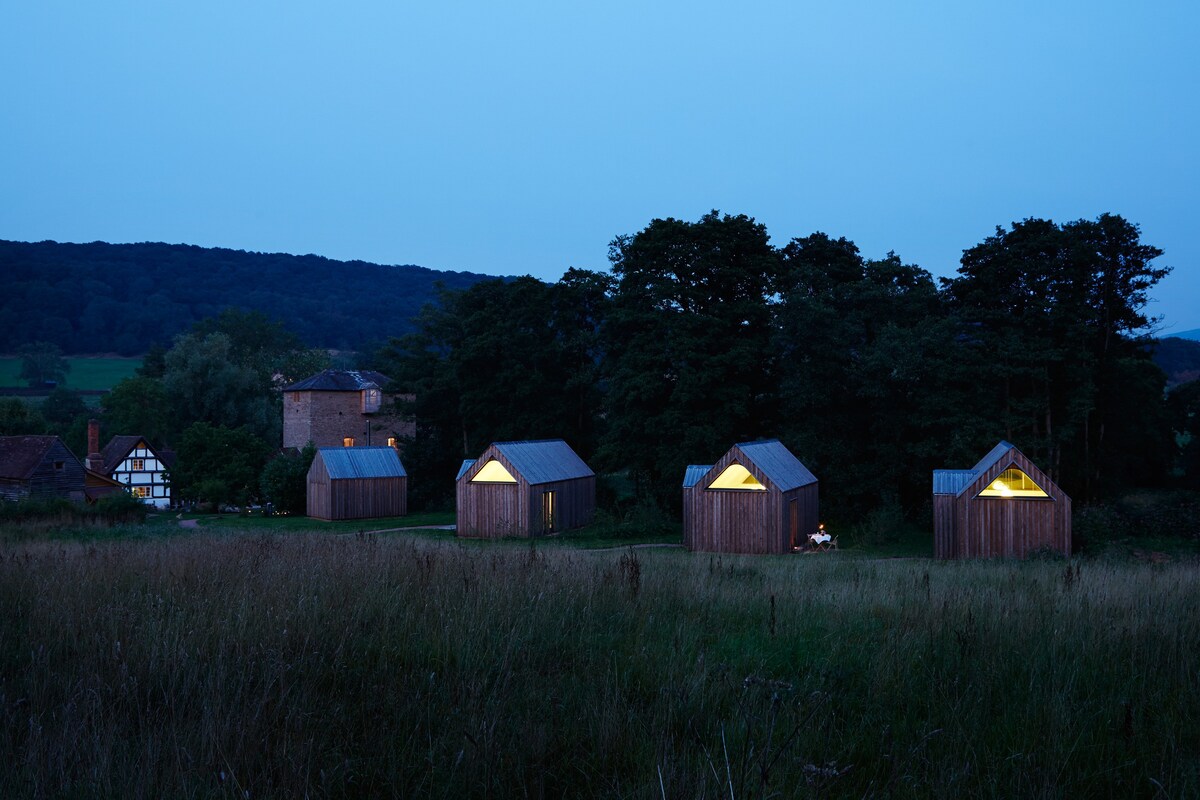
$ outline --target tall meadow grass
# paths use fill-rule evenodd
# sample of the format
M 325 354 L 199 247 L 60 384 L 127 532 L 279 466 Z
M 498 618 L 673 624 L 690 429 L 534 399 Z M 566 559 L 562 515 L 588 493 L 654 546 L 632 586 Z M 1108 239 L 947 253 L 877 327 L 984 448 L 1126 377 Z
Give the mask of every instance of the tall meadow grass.
M 873 562 L 832 557 L 734 558 L 661 551 L 590 552 L 371 537 L 299 534 L 282 536 L 196 536 L 162 540 L 0 544 L 0 766 L 0 797 L 269 797 L 1171 797 L 1200 796 L 1200 581 L 1195 564 Z

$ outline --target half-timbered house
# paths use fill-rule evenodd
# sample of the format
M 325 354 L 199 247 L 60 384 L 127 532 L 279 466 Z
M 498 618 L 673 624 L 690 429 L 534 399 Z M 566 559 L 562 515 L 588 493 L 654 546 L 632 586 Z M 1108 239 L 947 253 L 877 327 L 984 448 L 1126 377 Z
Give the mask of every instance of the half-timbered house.
M 171 504 L 171 490 L 168 472 L 174 461 L 174 453 L 165 449 L 161 450 L 152 447 L 144 437 L 137 435 L 119 435 L 113 437 L 99 454 L 99 460 L 89 454 L 89 463 L 96 461 L 100 469 L 92 468 L 122 485 L 129 493 L 156 508 L 168 508 Z

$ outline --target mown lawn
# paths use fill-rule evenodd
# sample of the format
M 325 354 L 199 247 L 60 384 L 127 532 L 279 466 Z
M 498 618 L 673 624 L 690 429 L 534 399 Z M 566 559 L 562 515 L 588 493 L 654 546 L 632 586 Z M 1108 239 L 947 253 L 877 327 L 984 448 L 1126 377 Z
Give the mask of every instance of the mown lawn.
M 832 557 L 726 557 L 667 550 L 601 552 L 515 542 L 464 543 L 408 535 L 332 536 L 295 531 L 280 535 L 259 527 L 154 538 L 0 544 L 0 764 L 0 796 L 173 797 L 1189 797 L 1200 796 L 1200 573 L 1194 560 L 1157 565 L 1099 560 L 953 563 Z
M 71 365 L 63 385 L 69 388 L 79 390 L 108 390 L 121 380 L 134 375 L 142 362 L 142 358 L 96 357 L 92 358 L 76 357 L 69 357 L 65 360 Z M 9 387 L 24 387 L 27 383 L 19 377 L 21 366 L 21 359 L 14 357 L 0 357 L 0 386 Z

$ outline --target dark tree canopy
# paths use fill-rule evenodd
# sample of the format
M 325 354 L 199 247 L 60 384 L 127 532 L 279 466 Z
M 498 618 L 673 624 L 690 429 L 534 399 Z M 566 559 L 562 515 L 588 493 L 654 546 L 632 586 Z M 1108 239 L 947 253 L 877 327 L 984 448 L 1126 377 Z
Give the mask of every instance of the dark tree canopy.
M 0 275 L 4 275 L 4 291 L 0 293 L 0 352 L 11 352 L 30 338 L 51 342 L 67 353 L 115 352 L 125 355 L 144 353 L 152 344 L 168 342 L 176 335 L 231 306 L 256 311 L 281 321 L 309 347 L 352 349 L 411 330 L 409 320 L 436 295 L 437 285 L 462 289 L 488 276 L 459 272 L 442 272 L 414 266 L 385 266 L 358 261 L 342 262 L 311 255 L 299 256 L 155 243 L 129 244 L 62 244 L 54 242 L 26 243 L 0 240 Z

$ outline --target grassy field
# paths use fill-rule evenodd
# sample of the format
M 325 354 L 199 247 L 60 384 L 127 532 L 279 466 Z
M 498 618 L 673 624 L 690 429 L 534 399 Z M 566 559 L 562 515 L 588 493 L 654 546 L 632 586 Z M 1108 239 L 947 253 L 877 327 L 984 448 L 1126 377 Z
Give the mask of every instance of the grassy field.
M 142 362 L 142 358 L 96 357 L 69 357 L 65 360 L 71 366 L 64 383 L 66 387 L 78 390 L 109 390 L 120 380 L 133 376 Z M 15 357 L 0 357 L 0 386 L 9 387 L 25 387 L 27 382 L 19 378 L 21 360 Z
M 45 797 L 925 797 L 1192 797 L 1200 795 L 1200 574 L 1194 561 L 1160 565 L 1113 562 L 946 563 L 842 557 L 722 557 L 663 550 L 601 552 L 512 542 L 463 543 L 401 534 L 331 536 L 217 529 L 180 536 L 0 544 L 0 764 L 0 796 Z

